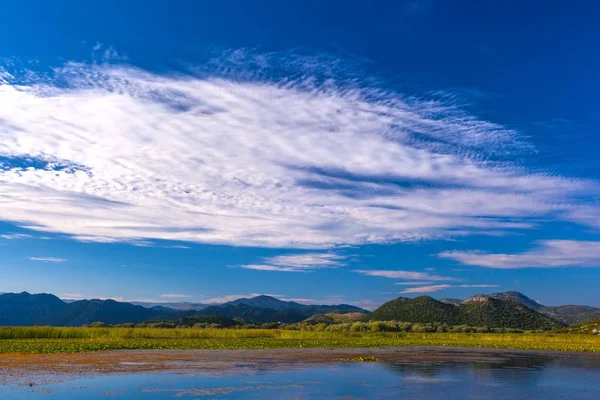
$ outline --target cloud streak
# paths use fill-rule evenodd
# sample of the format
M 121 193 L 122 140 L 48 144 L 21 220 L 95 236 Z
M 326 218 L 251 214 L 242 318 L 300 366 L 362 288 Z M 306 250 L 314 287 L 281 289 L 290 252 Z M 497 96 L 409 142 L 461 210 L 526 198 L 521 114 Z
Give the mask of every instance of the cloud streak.
M 322 253 L 308 253 L 284 255 L 264 258 L 262 264 L 251 264 L 241 265 L 241 268 L 248 269 L 266 271 L 291 272 L 308 272 L 312 270 L 323 268 L 333 268 L 346 265 L 344 256 L 330 252 Z
M 423 286 L 408 288 L 399 293 L 405 294 L 416 293 L 429 293 L 434 292 L 441 291 L 453 288 L 491 288 L 498 287 L 498 285 L 481 284 L 469 285 L 468 284 L 462 285 L 454 285 L 443 284 L 439 285 L 433 285 Z
M 600 267 L 600 242 L 592 241 L 552 240 L 538 242 L 538 247 L 518 254 L 488 253 L 477 251 L 448 251 L 440 253 L 440 257 L 455 260 L 463 264 L 489 268 L 504 269 L 533 268 L 585 267 Z
M 457 280 L 456 278 L 448 277 L 421 272 L 412 271 L 396 270 L 355 270 L 353 271 L 361 274 L 370 276 L 383 277 L 393 279 L 417 280 L 434 281 L 453 281 Z
M 37 261 L 47 263 L 62 263 L 68 261 L 67 259 L 54 257 L 28 257 L 29 260 L 33 261 Z
M 530 149 L 517 132 L 468 114 L 444 99 L 417 99 L 371 86 L 368 77 L 345 80 L 337 76 L 316 80 L 301 59 L 288 63 L 299 70 L 281 79 L 269 78 L 271 60 L 263 58 L 265 69 L 255 77 L 247 72 L 243 55 L 234 64 L 244 75 L 204 72 L 187 75 L 157 75 L 126 65 L 89 65 L 70 63 L 57 70 L 53 78 L 29 76 L 21 82 L 6 72 L 0 85 L 0 218 L 34 230 L 65 233 L 78 240 L 106 242 L 116 241 L 131 242 L 158 239 L 233 245 L 319 249 L 345 244 L 388 243 L 479 232 L 529 229 L 535 226 L 535 218 L 553 216 L 593 225 L 599 215 L 595 207 L 579 211 L 579 198 L 597 189 L 596 182 L 532 173 L 506 162 L 487 160 Z M 263 263 L 253 269 L 282 268 L 298 270 L 302 268 Z M 278 67 L 286 63 L 285 58 L 276 60 Z
M 15 240 L 28 239 L 32 239 L 36 238 L 34 236 L 29 234 L 15 233 L 6 233 L 8 234 L 4 234 L 0 235 L 0 238 L 7 240 Z
M 81 300 L 83 299 L 83 295 L 82 294 L 74 293 L 66 293 L 64 294 L 59 294 L 58 297 L 63 300 Z

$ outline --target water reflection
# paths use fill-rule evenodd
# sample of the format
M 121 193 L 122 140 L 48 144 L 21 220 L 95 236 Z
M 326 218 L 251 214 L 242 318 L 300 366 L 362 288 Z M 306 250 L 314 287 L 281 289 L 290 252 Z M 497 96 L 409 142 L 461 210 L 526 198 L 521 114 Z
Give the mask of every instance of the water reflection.
M 318 399 L 322 398 L 373 399 L 527 399 L 600 399 L 600 361 L 590 357 L 554 357 L 514 355 L 482 358 L 467 362 L 398 360 L 392 362 L 362 363 L 304 364 L 268 369 L 242 369 L 233 374 L 198 373 L 151 373 L 124 375 L 96 375 L 84 377 L 62 377 L 57 381 L 46 381 L 31 387 L 25 384 L 3 386 L 0 390 L 0 399 L 62 399 L 104 399 L 112 397 L 132 399 L 270 399 Z

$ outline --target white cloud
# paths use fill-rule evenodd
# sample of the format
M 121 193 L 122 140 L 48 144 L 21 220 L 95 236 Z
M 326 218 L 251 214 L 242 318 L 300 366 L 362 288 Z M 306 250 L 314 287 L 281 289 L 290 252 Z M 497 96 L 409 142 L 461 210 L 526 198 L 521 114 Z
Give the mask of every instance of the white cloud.
M 309 305 L 330 305 L 349 304 L 353 304 L 352 302 L 348 303 L 345 299 L 345 296 L 341 295 L 329 295 L 324 298 L 320 299 L 309 298 L 289 297 L 282 295 L 277 296 L 273 296 L 281 300 L 286 301 L 291 301 Z
M 479 284 L 473 285 L 452 285 L 443 284 L 439 285 L 433 285 L 416 287 L 408 288 L 399 293 L 405 294 L 414 293 L 428 293 L 440 291 L 452 288 L 489 288 L 498 287 L 498 285 Z
M 308 253 L 284 255 L 264 258 L 262 264 L 251 264 L 241 265 L 242 268 L 249 269 L 267 271 L 290 272 L 306 272 L 320 268 L 330 268 L 344 266 L 346 257 L 341 255 L 330 252 L 322 253 Z
M 300 269 L 288 267 L 280 267 L 271 265 L 257 264 L 244 264 L 246 265 L 241 265 L 241 268 L 253 270 L 264 271 L 288 272 L 309 272 L 305 269 Z
M 68 293 L 64 294 L 60 294 L 57 296 L 61 299 L 66 300 L 79 300 L 83 299 L 83 295 L 82 294 L 72 293 Z
M 410 281 L 406 282 L 397 282 L 393 284 L 398 285 L 405 286 L 424 285 L 428 285 L 432 284 L 432 282 L 424 281 Z
M 28 257 L 28 259 L 32 261 L 36 261 L 48 263 L 60 263 L 68 261 L 68 260 L 63 258 L 49 257 Z
M 194 296 L 182 294 L 163 294 L 159 297 L 164 298 L 180 299 L 185 298 L 191 298 Z
M 447 285 L 441 284 L 443 285 L 433 285 L 408 288 L 400 292 L 400 293 L 404 294 L 411 293 L 427 293 L 434 292 L 447 289 L 452 287 L 452 285 Z
M 383 277 L 393 279 L 419 280 L 436 281 L 453 281 L 458 279 L 448 277 L 433 275 L 428 273 L 411 271 L 395 270 L 354 270 L 354 272 L 360 273 L 366 275 L 372 276 Z
M 519 254 L 487 253 L 476 251 L 447 251 L 439 254 L 440 257 L 452 259 L 468 265 L 472 265 L 490 268 L 506 269 L 529 268 L 587 267 L 600 267 L 600 242 L 594 241 L 550 240 L 540 241 L 538 247 Z
M 506 162 L 488 162 L 489 155 L 505 155 L 530 148 L 514 131 L 470 115 L 442 99 L 415 99 L 365 85 L 368 80 L 347 82 L 334 76 L 320 85 L 318 79 L 272 81 L 246 74 L 244 79 L 224 75 L 162 76 L 123 66 L 69 64 L 58 70 L 55 79 L 35 78 L 20 86 L 6 73 L 0 86 L 0 218 L 38 231 L 61 232 L 80 240 L 140 242 L 157 239 L 236 245 L 299 248 L 326 248 L 341 244 L 383 243 L 468 233 L 532 228 L 532 217 L 570 218 L 586 224 L 598 223 L 596 208 L 578 212 L 579 197 L 598 189 L 596 182 L 532 173 Z M 296 60 L 290 64 L 303 67 L 302 74 L 332 65 Z M 255 63 L 269 66 L 269 57 L 254 57 Z M 244 54 L 230 57 L 243 69 Z
M 0 235 L 0 238 L 8 240 L 28 239 L 32 239 L 35 237 L 33 236 L 28 234 L 14 233 L 6 233 L 8 234 L 4 234 Z

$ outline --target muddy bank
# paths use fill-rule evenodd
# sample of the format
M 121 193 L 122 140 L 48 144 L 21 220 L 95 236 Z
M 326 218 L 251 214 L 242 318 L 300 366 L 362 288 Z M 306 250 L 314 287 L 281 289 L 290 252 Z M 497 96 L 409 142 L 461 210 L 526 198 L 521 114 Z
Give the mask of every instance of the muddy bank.
M 398 364 L 465 363 L 500 365 L 508 363 L 518 363 L 519 359 L 535 359 L 542 363 L 549 361 L 573 360 L 598 365 L 600 361 L 600 355 L 593 354 L 529 351 L 497 349 L 452 348 L 440 347 L 389 347 L 385 348 L 313 349 L 242 350 L 133 350 L 67 354 L 0 354 L 0 383 L 20 381 L 50 380 L 68 376 L 73 377 L 100 374 L 123 374 L 153 372 L 164 372 L 189 373 L 200 372 L 224 375 L 263 370 L 288 369 L 327 363 L 353 362 L 359 357 L 368 357 L 378 361 Z

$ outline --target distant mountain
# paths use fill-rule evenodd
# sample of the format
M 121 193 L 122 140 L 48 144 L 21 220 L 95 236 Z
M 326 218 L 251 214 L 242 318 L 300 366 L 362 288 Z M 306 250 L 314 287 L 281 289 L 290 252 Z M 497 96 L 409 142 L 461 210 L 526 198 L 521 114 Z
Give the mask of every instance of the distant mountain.
M 13 325 L 17 326 L 38 325 L 53 325 L 57 315 L 61 315 L 65 310 L 68 305 L 55 296 L 50 294 L 38 294 L 32 295 L 26 292 L 20 293 L 7 293 L 0 295 L 0 325 Z
M 369 311 L 355 306 L 344 304 L 340 304 L 338 305 L 305 305 L 298 309 L 297 310 L 306 315 L 332 313 L 336 314 L 359 313 L 367 314 L 371 312 Z
M 24 292 L 19 294 L 9 293 L 0 295 L 0 325 L 35 325 L 78 326 L 98 322 L 109 324 L 136 323 L 151 321 L 173 321 L 196 317 L 200 321 L 207 321 L 207 317 L 216 316 L 221 317 L 218 321 L 227 321 L 222 318 L 256 324 L 271 322 L 293 323 L 302 321 L 315 314 L 335 313 L 368 312 L 357 307 L 348 305 L 304 305 L 294 302 L 285 302 L 269 296 L 259 296 L 249 299 L 241 299 L 221 305 L 210 306 L 194 303 L 175 303 L 176 310 L 173 303 L 144 303 L 145 307 L 139 304 L 94 299 L 90 300 L 64 301 L 51 294 L 31 294 Z
M 600 308 L 578 305 L 546 306 L 534 300 L 519 292 L 513 291 L 506 291 L 508 292 L 493 293 L 488 296 L 502 300 L 514 300 L 534 310 L 551 318 L 566 324 L 575 324 L 596 318 L 600 318 Z M 463 301 L 459 299 L 441 299 L 440 301 L 447 304 L 459 304 Z
M 508 291 L 508 292 L 496 293 L 491 294 L 490 296 L 498 299 L 513 299 L 530 308 L 552 318 L 567 324 L 574 324 L 596 318 L 600 318 L 600 308 L 577 305 L 549 306 L 543 305 L 518 292 L 512 291 Z
M 512 299 L 500 300 L 489 296 L 475 295 L 464 301 L 458 305 L 445 303 L 434 299 L 428 296 L 422 296 L 412 299 L 401 297 L 384 304 L 363 319 L 370 320 L 393 320 L 417 323 L 431 323 L 438 322 L 453 325 L 487 326 L 493 328 L 499 328 L 503 327 L 529 330 L 538 329 L 550 329 L 562 326 L 562 324 L 527 307 Z
M 264 295 L 260 295 L 252 298 L 242 298 L 222 304 L 222 306 L 236 306 L 242 304 L 244 304 L 252 307 L 265 308 L 276 310 L 287 310 L 291 309 L 300 308 L 304 305 L 291 301 L 289 302 L 280 300 L 276 298 L 270 296 Z
M 199 303 L 185 302 L 131 302 L 130 304 L 138 305 L 147 308 L 155 308 L 159 307 L 172 309 L 177 310 L 185 311 L 190 310 L 196 310 L 196 311 L 204 309 L 208 307 L 209 305 Z
M 287 310 L 294 310 L 301 314 L 308 316 L 315 314 L 334 313 L 344 313 L 357 312 L 368 313 L 368 311 L 355 306 L 345 304 L 335 305 L 306 305 L 291 301 L 285 301 L 266 295 L 262 295 L 251 298 L 242 298 L 220 305 L 223 307 L 237 306 L 242 304 L 253 307 L 271 309 L 280 311 Z
M 440 302 L 447 304 L 458 306 L 459 305 L 464 301 L 463 299 L 451 298 L 443 298 L 445 299 L 440 299 Z
M 82 300 L 67 304 L 63 312 L 55 316 L 55 322 L 51 325 L 70 326 L 78 326 L 88 324 L 99 321 L 108 324 L 139 323 L 150 320 L 176 319 L 179 315 L 171 309 L 161 310 L 150 309 L 137 305 L 109 300 Z
M 301 322 L 311 324 L 327 323 L 326 324 L 342 323 L 346 323 L 360 321 L 366 314 L 358 312 L 353 312 L 351 313 L 339 314 L 337 313 L 315 314 Z
M 311 316 L 318 314 L 334 313 L 338 314 L 353 313 L 367 313 L 369 312 L 358 307 L 344 304 L 338 305 L 305 305 L 291 301 L 283 301 L 270 296 L 262 295 L 251 298 L 242 298 L 217 306 L 212 306 L 200 311 L 198 315 L 218 315 L 243 320 L 250 323 L 259 324 L 270 322 L 295 323 L 302 321 Z
M 221 318 L 214 320 L 259 324 L 270 322 L 293 323 L 304 321 L 311 323 L 352 320 L 351 315 L 359 315 L 362 319 L 379 320 L 395 320 L 418 323 L 439 322 L 454 325 L 468 325 L 530 329 L 545 329 L 559 325 L 554 319 L 569 324 L 600 317 L 600 309 L 584 306 L 564 306 L 550 307 L 539 304 L 521 293 L 515 292 L 495 293 L 489 296 L 477 295 L 463 301 L 456 299 L 445 299 L 438 301 L 426 296 L 410 299 L 401 297 L 383 305 L 372 313 L 352 305 L 306 305 L 291 301 L 285 301 L 264 295 L 251 298 L 244 298 L 223 304 L 210 306 L 196 303 L 152 303 L 143 305 L 105 300 L 83 300 L 66 302 L 51 294 L 32 294 L 24 293 L 6 293 L 0 295 L 0 325 L 40 325 L 75 326 L 97 322 L 109 324 L 136 323 L 161 320 L 166 321 L 180 321 L 184 318 L 196 318 L 200 321 L 208 321 L 207 317 L 215 316 Z
M 212 306 L 198 312 L 196 315 L 207 316 L 221 316 L 238 320 L 242 320 L 248 323 L 257 324 L 262 324 L 270 322 L 293 323 L 299 322 L 305 319 L 306 315 L 301 313 L 296 310 L 289 309 L 285 310 L 278 310 L 270 308 L 265 308 L 255 307 L 243 303 L 235 305 Z
M 571 305 L 566 305 L 562 306 L 543 306 L 538 311 L 543 314 L 567 324 L 575 324 L 596 318 L 600 318 L 600 308 L 590 307 L 591 306 Z
M 178 319 L 181 315 L 177 311 L 169 309 L 165 310 L 157 310 L 149 309 L 136 305 L 108 300 L 83 300 L 67 303 L 50 294 L 30 294 L 26 292 L 16 294 L 10 293 L 0 295 L 0 325 L 22 326 L 37 325 L 72 326 L 78 326 L 95 322 L 103 322 L 107 324 L 134 323 L 143 322 L 152 319 Z

